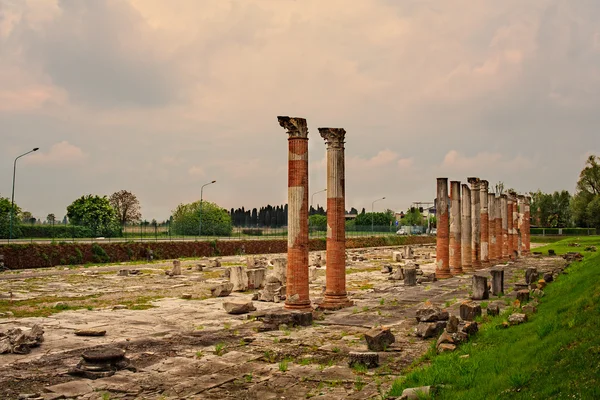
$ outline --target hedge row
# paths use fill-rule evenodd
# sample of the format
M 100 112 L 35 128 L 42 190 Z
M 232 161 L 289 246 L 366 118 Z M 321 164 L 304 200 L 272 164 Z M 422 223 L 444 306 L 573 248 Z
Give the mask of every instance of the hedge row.
M 534 228 L 530 228 L 530 233 L 533 235 L 543 235 L 541 234 L 549 235 L 560 235 L 558 234 L 567 235 L 596 235 L 596 229 L 594 228 Z
M 86 227 L 73 225 L 61 225 L 39 224 L 31 225 L 21 224 L 13 230 L 13 238 L 54 238 L 59 239 L 82 238 L 90 238 L 96 236 L 92 230 Z M 117 237 L 121 236 L 121 231 L 116 231 L 112 233 L 111 237 Z M 4 235 L 0 238 L 7 238 L 8 234 Z
M 173 259 L 185 257 L 206 257 L 254 254 L 283 253 L 287 252 L 287 240 L 238 240 L 220 241 L 163 242 L 145 243 L 133 242 L 80 244 L 76 243 L 42 244 L 10 244 L 0 245 L 0 254 L 4 255 L 5 265 L 12 269 L 40 268 L 61 265 L 76 265 L 92 263 L 123 262 L 129 261 L 144 260 L 151 250 L 154 259 Z M 347 239 L 346 244 L 347 248 L 373 247 L 412 244 L 428 244 L 435 243 L 435 237 L 407 236 L 386 236 L 384 237 L 368 237 Z M 326 239 L 312 239 L 309 243 L 310 250 L 326 250 Z

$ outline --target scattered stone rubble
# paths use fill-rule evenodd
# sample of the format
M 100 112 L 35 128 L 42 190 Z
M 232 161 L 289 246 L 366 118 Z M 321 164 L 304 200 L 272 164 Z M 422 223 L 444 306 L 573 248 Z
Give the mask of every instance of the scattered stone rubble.
M 44 331 L 42 327 L 36 324 L 28 331 L 24 331 L 19 328 L 13 328 L 9 329 L 5 332 L 0 332 L 0 354 L 5 354 L 9 353 L 16 354 L 28 354 L 31 350 L 31 348 L 38 347 L 44 340 Z
M 137 370 L 131 364 L 129 359 L 125 355 L 125 350 L 118 348 L 100 348 L 98 349 L 87 349 L 82 354 L 82 358 L 79 363 L 68 371 L 68 374 L 82 377 L 94 380 L 95 379 L 109 377 L 113 375 L 119 370 L 127 369 L 134 372 Z
M 395 342 L 395 338 L 390 329 L 385 327 L 379 328 L 374 328 L 366 332 L 364 335 L 369 350 L 375 352 L 379 352 L 386 351 L 389 346 Z

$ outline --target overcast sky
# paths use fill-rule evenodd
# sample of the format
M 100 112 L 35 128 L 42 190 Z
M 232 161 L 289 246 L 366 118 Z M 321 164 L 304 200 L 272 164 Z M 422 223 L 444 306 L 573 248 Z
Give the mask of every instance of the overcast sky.
M 84 194 L 109 194 L 125 188 L 139 196 L 144 219 L 166 219 L 178 204 L 198 200 L 201 185 L 216 178 L 217 183 L 204 189 L 204 198 L 227 208 L 283 204 L 287 201 L 287 135 L 277 122 L 277 115 L 305 117 L 309 127 L 310 194 L 326 187 L 325 145 L 316 128 L 325 126 L 346 128 L 346 206 L 370 209 L 372 200 L 385 196 L 375 209 L 405 210 L 413 201 L 433 201 L 436 176 L 465 181 L 467 176 L 477 176 L 521 191 L 573 189 L 588 154 L 600 154 L 600 3 L 596 0 L 435 0 L 22 0 L 0 0 L 0 196 L 10 197 L 14 157 L 36 146 L 41 150 L 18 161 L 15 201 L 41 219 L 51 212 L 62 218 L 69 203 Z M 325 192 L 315 196 L 315 203 L 324 204 Z

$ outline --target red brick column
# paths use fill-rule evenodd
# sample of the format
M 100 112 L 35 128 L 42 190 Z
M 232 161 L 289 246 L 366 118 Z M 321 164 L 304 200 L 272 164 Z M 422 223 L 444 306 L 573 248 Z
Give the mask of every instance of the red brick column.
M 479 178 L 471 177 L 467 179 L 471 186 L 471 214 L 472 230 L 471 228 L 472 240 L 471 247 L 472 255 L 471 260 L 473 269 L 477 270 L 481 268 L 481 249 L 480 245 L 481 235 L 481 227 L 480 223 L 481 219 L 480 202 L 480 190 L 479 185 L 480 181 Z
M 523 235 L 524 233 L 523 248 L 524 252 L 526 255 L 530 253 L 530 207 L 531 197 L 527 196 L 526 195 L 524 204 L 523 227 Z
M 489 264 L 489 231 L 488 188 L 488 181 L 484 180 L 480 180 L 480 225 L 481 229 L 480 233 L 481 239 L 480 238 L 481 253 L 480 258 L 482 266 L 485 266 Z
M 507 261 L 510 257 L 508 241 L 508 212 L 509 208 L 508 203 L 508 198 L 506 194 L 502 194 L 500 198 L 501 204 L 502 233 L 502 259 Z
M 319 305 L 320 309 L 336 310 L 353 305 L 347 296 L 346 287 L 345 238 L 345 167 L 344 146 L 345 130 L 340 128 L 318 128 L 327 145 L 327 242 L 326 253 L 327 257 L 326 274 L 326 288 L 323 302 Z
M 508 238 L 507 236 L 508 256 L 510 260 L 514 259 L 514 253 L 513 226 L 513 218 L 514 202 L 513 198 L 510 193 L 507 197 L 507 228 Z
M 491 264 L 497 261 L 496 244 L 496 238 L 495 221 L 496 223 L 495 214 L 495 197 L 494 193 L 488 193 L 488 210 L 489 232 L 489 260 Z
M 501 208 L 502 210 L 502 204 L 501 197 L 495 197 L 495 221 L 496 219 L 495 225 L 496 245 L 496 249 L 497 261 L 503 261 L 503 242 L 502 213 Z
M 286 295 L 285 308 L 295 310 L 312 308 L 309 296 L 308 261 L 309 250 L 308 245 L 308 132 L 306 119 L 280 116 L 278 120 L 280 125 L 287 130 L 289 147 L 288 166 L 288 257 Z
M 515 192 L 510 192 L 509 194 L 512 199 L 512 212 L 511 216 L 512 222 L 511 247 L 512 248 L 511 257 L 514 259 L 516 259 L 518 255 L 518 205 L 517 200 L 518 202 L 517 196 Z
M 449 267 L 452 275 L 459 275 L 463 273 L 461 251 L 461 208 L 460 181 L 450 181 L 450 202 L 449 237 Z
M 449 267 L 449 226 L 448 203 L 448 178 L 437 178 L 437 199 L 436 210 L 437 230 L 436 253 L 436 277 L 439 279 L 444 279 L 452 277 Z
M 461 214 L 461 240 L 462 246 L 461 250 L 462 264 L 462 268 L 464 272 L 469 273 L 474 272 L 471 260 L 472 257 L 471 244 L 472 239 L 471 234 L 471 192 L 467 184 L 463 184 L 462 187 Z

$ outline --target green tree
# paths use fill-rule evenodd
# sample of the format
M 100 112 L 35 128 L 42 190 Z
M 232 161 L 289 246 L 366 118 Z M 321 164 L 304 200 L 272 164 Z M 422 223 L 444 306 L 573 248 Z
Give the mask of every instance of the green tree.
M 202 212 L 200 213 L 200 201 L 197 201 L 189 204 L 180 204 L 173 212 L 173 219 L 172 228 L 175 234 L 184 235 L 198 235 L 200 227 L 200 214 L 202 221 L 202 230 L 201 235 L 230 235 L 232 232 L 232 222 L 231 217 L 227 211 L 214 203 L 202 201 Z
M 414 207 L 407 210 L 406 214 L 404 216 L 400 221 L 400 225 L 409 226 L 422 226 L 425 222 L 424 218 L 422 214 L 418 208 Z
M 552 228 L 557 227 L 566 227 L 571 226 L 571 196 L 568 191 L 555 192 L 552 194 L 541 192 L 539 189 L 536 193 L 531 193 L 532 200 L 531 205 L 531 214 L 535 225 Z
M 327 228 L 327 217 L 323 215 L 315 214 L 316 215 L 311 215 L 309 218 L 309 225 L 312 230 L 325 231 Z
M 587 159 L 584 169 L 581 171 L 577 185 L 577 191 L 571 203 L 571 208 L 573 215 L 574 222 L 579 226 L 584 227 L 591 227 L 600 228 L 600 223 L 598 213 L 598 207 L 600 195 L 600 157 L 592 155 Z
M 30 222 L 33 217 L 32 213 L 28 211 L 25 211 L 20 213 L 20 218 L 23 223 L 30 223 Z
M 116 213 L 120 224 L 125 225 L 126 223 L 137 222 L 141 219 L 140 204 L 136 196 L 131 192 L 124 190 L 120 190 L 120 191 L 113 193 L 109 198 L 110 205 L 113 207 Z
M 395 220 L 393 213 L 389 212 L 363 213 L 359 213 L 355 219 L 354 218 L 356 229 L 360 229 L 360 227 L 364 227 L 370 229 L 371 225 L 379 227 L 388 227 Z
M 11 203 L 10 199 L 4 197 L 0 197 L 0 238 L 5 239 L 9 237 L 10 225 L 11 207 Z M 13 210 L 13 238 L 20 237 L 20 225 L 21 217 L 20 219 L 21 210 L 15 203 Z
M 51 213 L 49 214 L 48 214 L 46 219 L 49 224 L 54 224 L 56 220 L 55 214 Z
M 91 194 L 80 197 L 67 207 L 67 215 L 71 224 L 89 227 L 95 236 L 113 236 L 120 233 L 118 220 L 115 210 L 110 204 L 108 199 L 104 196 L 92 195 Z

